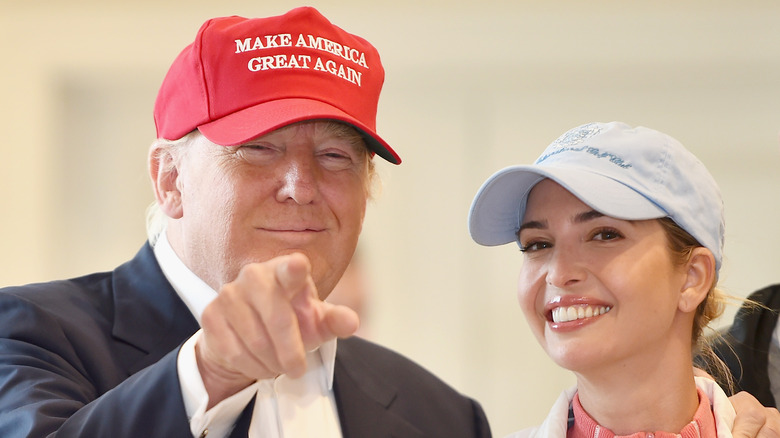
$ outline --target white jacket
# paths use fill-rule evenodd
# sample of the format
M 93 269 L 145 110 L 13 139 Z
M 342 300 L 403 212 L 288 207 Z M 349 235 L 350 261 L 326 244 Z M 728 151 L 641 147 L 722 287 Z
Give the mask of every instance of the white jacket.
M 555 402 L 546 419 L 540 426 L 529 428 L 510 434 L 506 438 L 566 438 L 569 408 L 570 403 L 578 390 L 575 386 L 564 391 Z M 714 413 L 718 438 L 732 438 L 731 430 L 734 424 L 735 412 L 725 392 L 712 380 L 701 377 L 695 377 L 697 387 L 703 391 L 709 399 Z

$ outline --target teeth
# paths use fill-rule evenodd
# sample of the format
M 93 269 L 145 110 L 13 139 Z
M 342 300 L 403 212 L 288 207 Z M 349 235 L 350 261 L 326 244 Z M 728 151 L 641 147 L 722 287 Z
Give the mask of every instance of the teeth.
M 552 320 L 557 323 L 566 322 L 602 315 L 610 311 L 612 309 L 608 306 L 600 306 L 596 307 L 588 306 L 572 306 L 568 307 L 561 307 L 555 308 L 552 312 Z

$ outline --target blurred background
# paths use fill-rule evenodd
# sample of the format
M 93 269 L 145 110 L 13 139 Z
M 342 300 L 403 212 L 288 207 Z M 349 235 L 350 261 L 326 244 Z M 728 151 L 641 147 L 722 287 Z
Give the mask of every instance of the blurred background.
M 401 167 L 379 162 L 383 190 L 369 207 L 360 248 L 358 292 L 364 315 L 363 334 L 416 360 L 484 405 L 496 436 L 540 422 L 561 389 L 573 384 L 573 378 L 546 357 L 526 327 L 514 295 L 521 256 L 515 245 L 484 249 L 471 241 L 465 224 L 474 192 L 489 175 L 506 165 L 531 162 L 548 143 L 570 128 L 587 122 L 619 120 L 660 130 L 674 136 L 704 161 L 722 187 L 727 213 L 726 255 L 720 286 L 737 297 L 780 280 L 780 145 L 780 1 L 540 1 L 310 0 L 334 23 L 368 39 L 380 50 L 387 76 L 379 111 L 378 130 L 405 160 Z M 151 106 L 168 65 L 208 17 L 225 15 L 266 16 L 284 13 L 298 2 L 136 0 L 132 2 L 84 0 L 0 0 L 0 98 L 2 102 L 0 161 L 0 234 L 0 285 L 22 284 L 111 269 L 133 256 L 145 240 L 144 209 L 153 200 L 146 172 L 146 152 L 154 136 Z M 729 323 L 735 309 L 730 309 L 718 325 Z

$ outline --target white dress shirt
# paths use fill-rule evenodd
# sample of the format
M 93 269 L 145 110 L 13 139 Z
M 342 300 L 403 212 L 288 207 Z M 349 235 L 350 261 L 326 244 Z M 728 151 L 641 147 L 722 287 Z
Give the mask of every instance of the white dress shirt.
M 258 381 L 206 411 L 208 396 L 197 366 L 194 347 L 201 334 L 200 330 L 184 343 L 177 359 L 178 372 L 186 412 L 189 418 L 191 431 L 194 437 L 222 438 L 228 436 L 240 414 L 252 399 L 256 398 L 249 434 L 249 438 L 293 438 L 314 436 L 336 438 L 342 437 L 332 386 L 336 347 L 336 340 L 329 341 L 307 355 L 307 372 L 302 378 L 292 379 L 285 375 Z M 163 273 L 200 324 L 203 309 L 217 296 L 216 292 L 187 268 L 171 247 L 163 230 L 155 245 L 154 252 Z

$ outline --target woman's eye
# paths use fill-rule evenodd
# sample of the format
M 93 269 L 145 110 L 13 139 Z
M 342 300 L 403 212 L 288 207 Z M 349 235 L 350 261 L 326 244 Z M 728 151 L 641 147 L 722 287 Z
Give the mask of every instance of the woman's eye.
M 624 236 L 615 229 L 601 229 L 594 232 L 592 239 L 594 240 L 609 241 L 621 238 Z
M 527 243 L 521 243 L 520 251 L 524 253 L 529 252 L 533 252 L 541 250 L 550 248 L 553 246 L 552 243 L 545 241 L 531 241 Z

